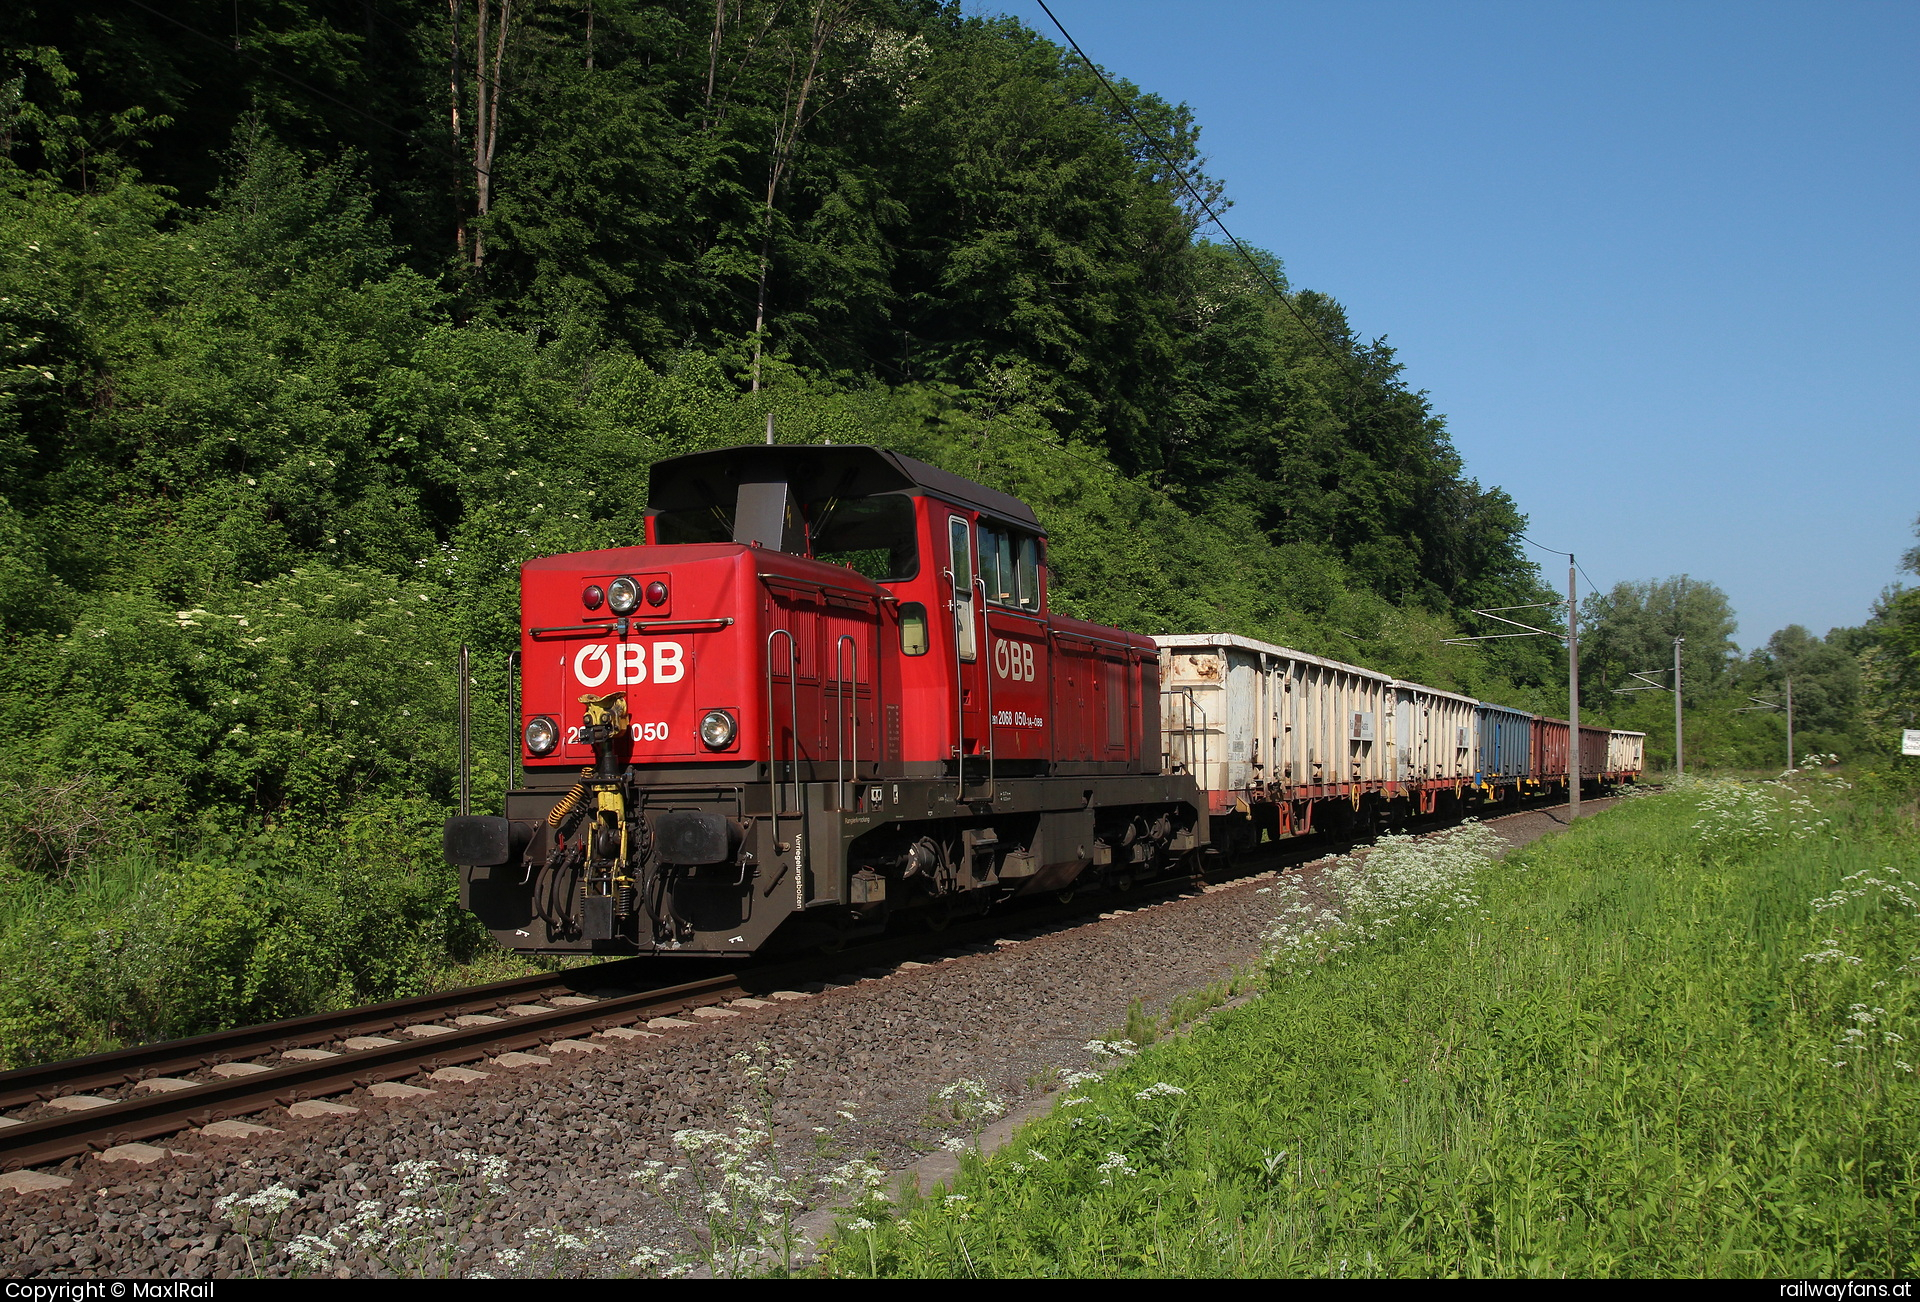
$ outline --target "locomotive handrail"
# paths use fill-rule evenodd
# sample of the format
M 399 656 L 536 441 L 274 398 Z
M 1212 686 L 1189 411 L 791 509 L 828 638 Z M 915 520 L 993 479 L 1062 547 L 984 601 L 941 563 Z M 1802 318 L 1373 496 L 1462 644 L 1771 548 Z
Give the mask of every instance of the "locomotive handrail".
M 847 812 L 849 803 L 846 797 L 845 779 L 841 778 L 842 764 L 850 752 L 841 746 L 842 718 L 847 719 L 852 762 L 848 766 L 854 786 L 859 783 L 857 746 L 858 704 L 858 645 L 852 634 L 841 634 L 835 645 L 836 749 L 836 773 L 835 796 L 840 812 Z M 851 679 L 842 673 L 842 648 L 852 646 Z
M 948 621 L 953 650 L 956 726 L 954 753 L 956 761 L 956 791 L 954 797 L 956 804 L 963 802 L 965 797 L 964 709 L 965 695 L 959 621 L 962 602 L 958 599 L 957 576 L 951 567 L 941 571 L 953 596 L 950 606 L 954 617 Z
M 804 813 L 804 796 L 799 775 L 799 739 L 797 723 L 797 700 L 799 683 L 797 645 L 791 630 L 776 628 L 769 632 L 766 642 L 767 666 L 767 710 L 770 804 L 775 821 L 776 840 L 778 833 L 778 820 L 785 812 L 783 784 L 778 781 L 777 756 L 777 726 L 774 703 L 775 668 L 772 648 L 776 638 L 786 638 L 788 658 L 787 662 L 790 693 L 790 734 L 792 739 L 793 755 L 790 766 L 794 790 L 796 812 Z
M 993 631 L 987 615 L 986 591 L 983 577 L 976 574 L 974 584 L 980 595 L 979 605 L 982 612 L 982 631 L 986 645 L 981 650 L 976 659 L 985 687 L 985 719 L 984 742 L 988 763 L 988 798 L 993 799 L 996 789 L 995 763 L 996 741 L 994 731 L 996 720 L 993 701 L 993 664 L 992 651 Z
M 639 633 L 714 630 L 730 626 L 734 621 L 732 617 L 713 617 L 697 619 L 665 619 L 649 621 L 630 620 L 631 631 Z M 531 628 L 528 634 L 533 637 L 573 633 L 615 633 L 617 624 L 611 622 L 602 624 L 584 624 L 569 626 L 551 626 Z
M 1140 651 L 1144 656 L 1144 649 L 1136 647 L 1131 644 L 1103 639 L 1069 630 L 1064 630 L 1050 624 L 1049 629 L 1051 636 L 1061 640 L 1075 640 L 1091 645 L 1129 651 Z
M 521 651 L 517 647 L 508 653 L 505 664 L 507 732 L 507 790 L 514 790 L 519 778 L 522 739 L 520 733 L 518 696 L 518 676 L 521 663 Z

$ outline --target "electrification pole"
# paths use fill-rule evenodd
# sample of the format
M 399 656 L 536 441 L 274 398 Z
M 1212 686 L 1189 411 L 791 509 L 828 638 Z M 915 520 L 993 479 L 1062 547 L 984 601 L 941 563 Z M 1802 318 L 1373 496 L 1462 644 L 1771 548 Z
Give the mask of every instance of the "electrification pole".
M 1677 636 L 1674 640 L 1675 743 L 1676 778 L 1684 777 L 1681 662 L 1681 653 L 1684 637 Z
M 1579 685 L 1576 590 L 1576 563 L 1573 555 L 1569 554 L 1568 601 L 1569 717 L 1569 824 L 1579 816 L 1581 788 L 1581 742 L 1579 718 Z
M 1795 769 L 1793 702 L 1791 676 L 1787 676 L 1785 682 L 1787 753 L 1787 772 L 1792 773 Z

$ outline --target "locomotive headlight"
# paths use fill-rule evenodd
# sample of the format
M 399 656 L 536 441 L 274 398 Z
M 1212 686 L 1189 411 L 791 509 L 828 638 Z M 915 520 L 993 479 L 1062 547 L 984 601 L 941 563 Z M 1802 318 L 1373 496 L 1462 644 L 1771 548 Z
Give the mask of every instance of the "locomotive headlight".
M 608 602 L 611 609 L 615 614 L 623 616 L 631 615 L 638 607 L 641 595 L 639 585 L 632 577 L 622 576 L 612 581 L 608 586 Z
M 737 722 L 734 715 L 726 710 L 716 709 L 706 713 L 701 722 L 699 731 L 703 742 L 709 749 L 722 750 L 732 744 L 737 732 Z
M 544 715 L 536 717 L 528 722 L 524 731 L 525 742 L 529 751 L 536 755 L 544 756 L 552 752 L 559 741 L 559 731 L 554 719 Z

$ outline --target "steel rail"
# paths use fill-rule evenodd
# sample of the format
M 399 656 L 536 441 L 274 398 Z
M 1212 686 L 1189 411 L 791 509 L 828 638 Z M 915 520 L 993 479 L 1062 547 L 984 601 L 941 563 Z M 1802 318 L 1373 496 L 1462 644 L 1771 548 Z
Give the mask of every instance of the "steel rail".
M 622 959 L 563 972 L 539 974 L 269 1023 L 106 1051 L 92 1055 L 0 1072 L 0 1110 L 18 1107 L 59 1094 L 76 1093 L 204 1067 L 257 1053 L 321 1044 L 358 1031 L 375 1032 L 433 1018 L 487 1010 L 562 987 L 574 993 L 583 985 L 607 984 L 610 976 L 633 976 L 634 959 Z
M 672 987 L 519 1017 L 507 1022 L 449 1029 L 426 1040 L 413 1040 L 345 1052 L 334 1058 L 299 1062 L 257 1073 L 27 1122 L 0 1131 L 0 1167 L 10 1169 L 56 1161 L 94 1149 L 161 1136 L 270 1107 L 412 1075 L 423 1069 L 450 1066 L 549 1043 L 588 1026 L 599 1030 L 745 994 L 735 975 L 724 975 Z

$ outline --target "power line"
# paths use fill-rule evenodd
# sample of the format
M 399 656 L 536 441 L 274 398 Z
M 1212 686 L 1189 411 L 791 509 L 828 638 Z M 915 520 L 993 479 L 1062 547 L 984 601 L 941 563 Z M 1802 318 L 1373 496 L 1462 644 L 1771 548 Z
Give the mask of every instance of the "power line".
M 1574 564 L 1577 571 L 1588 583 L 1590 591 L 1599 592 L 1599 586 L 1590 576 L 1578 562 L 1574 553 L 1546 547 L 1529 538 L 1523 534 L 1517 534 L 1520 539 L 1537 549 L 1554 554 L 1568 557 Z
M 1580 566 L 1576 559 L 1575 564 L 1577 569 L 1581 576 L 1588 582 L 1590 590 L 1597 593 L 1600 587 L 1587 574 L 1583 566 Z
M 1036 1 L 1073 50 L 1104 87 L 1122 113 L 1196 204 L 1221 232 L 1255 274 L 1269 284 L 1280 301 L 1319 345 L 1326 355 L 1344 370 L 1357 387 L 1363 379 L 1330 345 L 1322 332 L 1302 314 L 1284 289 L 1227 227 L 1208 201 L 1188 180 L 1186 176 L 1134 114 L 1130 105 L 1118 93 L 1098 66 L 1085 53 L 1044 0 Z

